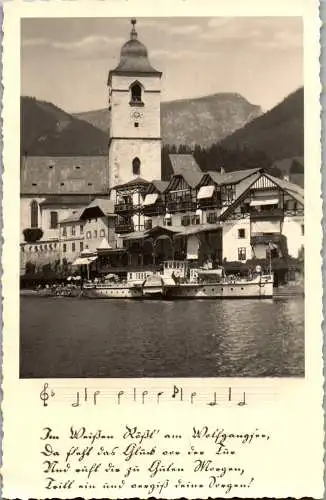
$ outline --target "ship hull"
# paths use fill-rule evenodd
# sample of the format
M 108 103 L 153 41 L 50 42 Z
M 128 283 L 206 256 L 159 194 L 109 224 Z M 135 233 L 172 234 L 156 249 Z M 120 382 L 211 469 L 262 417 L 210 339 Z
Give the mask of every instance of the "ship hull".
M 247 283 L 235 284 L 223 284 L 219 283 L 201 284 L 182 284 L 174 286 L 168 286 L 165 291 L 166 299 L 172 300 L 177 299 L 271 299 L 273 296 L 273 283 L 271 282 L 264 283 L 246 282 Z
M 141 288 L 131 287 L 107 287 L 104 285 L 101 286 L 89 287 L 83 289 L 83 297 L 94 299 L 102 298 L 111 299 L 140 299 L 144 298 Z

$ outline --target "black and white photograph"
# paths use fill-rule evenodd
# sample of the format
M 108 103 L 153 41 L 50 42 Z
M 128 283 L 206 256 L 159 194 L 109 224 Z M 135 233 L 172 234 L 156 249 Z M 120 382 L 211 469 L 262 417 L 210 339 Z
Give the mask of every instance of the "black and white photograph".
M 144 378 L 305 377 L 304 288 L 304 113 L 303 26 L 302 17 L 141 17 L 131 17 L 31 17 L 21 19 L 20 104 L 20 378 Z M 312 164 L 308 172 L 320 167 Z

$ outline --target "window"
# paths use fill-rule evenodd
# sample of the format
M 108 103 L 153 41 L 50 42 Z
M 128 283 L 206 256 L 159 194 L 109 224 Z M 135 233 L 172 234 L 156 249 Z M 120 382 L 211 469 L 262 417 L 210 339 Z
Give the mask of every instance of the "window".
M 133 175 L 140 175 L 140 167 L 141 163 L 138 157 L 137 157 L 133 159 L 132 164 L 132 169 Z
M 84 251 L 83 250 L 83 242 L 80 242 L 80 252 Z
M 96 230 L 94 230 L 94 238 L 97 239 L 98 235 L 98 231 Z
M 80 234 L 83 235 L 83 226 L 81 223 L 80 228 Z
M 214 212 L 209 212 L 206 217 L 207 223 L 213 224 L 217 222 L 217 214 Z
M 50 214 L 50 229 L 57 229 L 58 225 L 58 212 L 55 211 L 51 211 Z
M 75 225 L 72 225 L 71 228 L 71 235 L 74 236 L 76 235 L 76 229 Z
M 91 231 L 87 231 L 86 236 L 87 239 L 91 239 Z
M 131 104 L 138 104 L 142 102 L 142 90 L 141 85 L 137 82 L 135 82 L 131 87 Z
M 186 215 L 187 216 L 183 216 L 181 220 L 181 225 L 186 226 L 190 225 L 190 216 Z
M 238 229 L 238 238 L 242 239 L 245 238 L 245 229 Z
M 63 247 L 63 253 L 66 253 L 67 250 L 67 246 L 64 242 Z
M 31 228 L 37 228 L 38 226 L 38 203 L 34 200 L 31 202 L 30 209 L 31 215 L 30 213 L 31 221 Z
M 100 237 L 103 237 L 101 238 L 105 237 L 105 231 L 106 230 L 102 229 L 100 231 Z
M 190 222 L 194 225 L 196 225 L 200 224 L 200 215 L 196 215 L 192 216 L 192 222 Z
M 139 127 L 139 123 L 138 122 L 134 122 L 134 127 L 138 128 Z
M 245 203 L 241 205 L 240 209 L 241 213 L 246 214 L 244 213 L 249 213 L 250 209 L 250 205 L 249 203 Z
M 64 186 L 64 182 L 62 182 L 61 181 L 60 186 Z
M 65 237 L 67 236 L 67 227 L 65 226 L 63 226 L 62 231 L 62 236 Z
M 304 236 L 304 224 L 302 224 L 301 227 L 301 235 Z
M 75 244 L 73 241 L 72 246 L 72 252 L 75 252 Z
M 172 226 L 172 218 L 170 217 L 165 217 L 163 220 L 163 226 Z
M 242 248 L 238 248 L 238 260 L 241 261 L 246 261 L 246 248 L 244 247 L 240 247 Z

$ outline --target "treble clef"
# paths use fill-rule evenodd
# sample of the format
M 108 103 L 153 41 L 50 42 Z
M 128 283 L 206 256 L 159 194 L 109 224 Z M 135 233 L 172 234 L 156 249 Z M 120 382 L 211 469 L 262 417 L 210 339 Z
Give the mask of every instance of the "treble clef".
M 45 407 L 49 405 L 48 404 L 47 402 L 49 398 L 49 395 L 47 390 L 48 388 L 48 383 L 44 383 L 44 385 L 42 391 L 40 393 L 40 398 L 43 402 L 43 406 Z

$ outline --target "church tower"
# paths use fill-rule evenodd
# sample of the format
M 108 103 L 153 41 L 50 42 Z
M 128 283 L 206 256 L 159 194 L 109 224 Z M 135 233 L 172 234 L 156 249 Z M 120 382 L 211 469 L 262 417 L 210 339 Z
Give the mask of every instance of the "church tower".
M 109 126 L 110 130 L 109 147 L 109 188 L 125 183 L 139 177 L 149 181 L 161 178 L 161 132 L 160 121 L 161 79 L 162 73 L 153 68 L 149 61 L 147 48 L 139 41 L 135 26 L 137 20 L 131 19 L 132 27 L 129 40 L 123 45 L 120 55 L 120 61 L 117 67 L 109 72 L 108 82 L 109 92 Z

